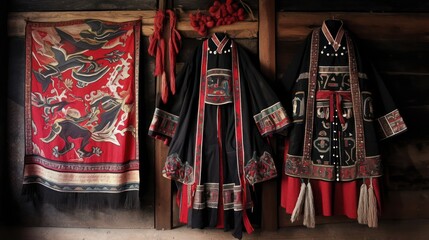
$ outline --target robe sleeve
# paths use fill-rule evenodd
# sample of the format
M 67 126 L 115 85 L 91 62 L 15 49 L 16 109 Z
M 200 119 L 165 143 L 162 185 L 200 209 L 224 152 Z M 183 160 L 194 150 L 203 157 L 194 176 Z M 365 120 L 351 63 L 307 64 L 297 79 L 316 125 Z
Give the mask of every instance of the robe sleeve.
M 252 112 L 254 120 L 258 128 L 259 132 L 262 136 L 268 136 L 274 133 L 283 131 L 289 126 L 290 122 L 285 110 L 279 100 L 276 94 L 262 75 L 253 64 L 244 49 L 238 48 L 238 52 L 240 60 L 240 74 L 247 87 L 249 95 L 247 104 L 251 104 L 250 108 Z
M 150 126 L 149 128 L 148 135 L 156 139 L 164 141 L 165 144 L 168 145 L 175 134 L 179 123 L 180 118 L 180 114 L 182 110 L 184 100 L 189 89 L 189 86 L 195 77 L 196 71 L 196 67 L 200 61 L 195 61 L 196 57 L 201 50 L 201 46 L 195 50 L 193 56 L 192 61 L 188 61 L 185 65 L 182 70 L 178 75 L 176 79 L 176 86 L 177 90 L 174 96 L 170 91 L 169 95 L 168 100 L 165 104 L 159 96 Z
M 396 106 L 392 97 L 385 85 L 383 80 L 374 67 L 371 63 L 370 70 L 371 77 L 374 81 L 375 87 L 373 99 L 374 109 L 374 118 L 376 121 L 376 125 L 379 137 L 382 140 L 394 136 L 407 130 L 407 127 L 397 107 Z M 366 113 L 365 108 L 369 106 L 363 103 L 364 113 Z
M 357 60 L 359 64 L 363 66 L 363 70 L 365 71 L 364 76 L 359 75 L 359 78 L 363 77 L 368 78 L 370 84 L 369 88 L 370 92 L 361 91 L 362 99 L 362 107 L 364 119 L 374 119 L 378 139 L 383 140 L 391 137 L 406 131 L 407 127 L 397 107 L 382 78 L 376 69 L 369 56 L 368 52 L 363 49 L 359 49 L 357 48 L 363 44 L 359 38 L 353 36 L 354 42 L 356 42 L 355 47 L 357 55 Z
M 308 78 L 308 71 L 309 55 L 311 43 L 311 34 L 309 34 L 304 42 L 300 45 L 298 50 L 293 59 L 285 69 L 282 79 L 278 82 L 278 86 L 276 87 L 277 93 L 282 103 L 285 108 L 288 115 L 291 119 L 292 123 L 299 119 L 294 119 L 295 115 L 294 117 L 292 106 L 292 100 L 295 94 L 294 90 L 293 90 L 298 79 L 303 78 L 303 79 Z M 306 86 L 301 88 L 307 89 Z

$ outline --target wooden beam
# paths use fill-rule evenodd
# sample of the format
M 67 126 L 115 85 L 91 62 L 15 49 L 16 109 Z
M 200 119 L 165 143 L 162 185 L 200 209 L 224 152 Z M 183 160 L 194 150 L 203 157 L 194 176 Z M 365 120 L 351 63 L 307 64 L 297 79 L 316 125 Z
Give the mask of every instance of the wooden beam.
M 276 39 L 276 30 L 275 0 L 259 0 L 259 59 L 262 73 L 273 83 L 275 81 L 276 63 L 276 53 L 275 49 Z M 278 227 L 278 219 L 277 186 L 277 182 L 273 180 L 266 182 L 262 184 L 262 230 L 275 231 Z
M 339 12 L 325 12 L 321 13 L 311 12 L 281 12 L 277 14 L 277 35 L 279 40 L 290 40 L 292 41 L 304 39 L 310 33 L 313 28 L 321 26 L 323 20 L 334 17 L 343 20 L 348 28 L 361 39 L 372 39 L 393 41 L 396 40 L 407 40 L 427 42 L 429 41 L 426 29 L 429 21 L 429 13 L 361 13 Z M 422 34 L 423 31 L 427 34 Z
M 25 35 L 25 26 L 27 21 L 42 22 L 56 22 L 90 18 L 93 19 L 98 19 L 106 21 L 121 22 L 142 19 L 142 34 L 147 37 L 153 33 L 153 26 L 155 11 L 151 10 L 152 11 L 88 11 L 56 12 L 12 12 L 8 14 L 8 36 L 12 36 L 17 37 Z
M 25 35 L 25 29 L 26 21 L 43 22 L 56 22 L 90 18 L 108 21 L 120 22 L 142 19 L 142 36 L 150 36 L 153 32 L 154 17 L 156 12 L 153 10 L 146 10 L 144 11 L 79 11 L 57 12 L 13 12 L 8 14 L 8 36 L 21 37 Z M 247 18 L 245 21 L 241 21 L 234 24 L 216 27 L 210 29 L 209 33 L 214 32 L 226 32 L 233 38 L 256 38 L 258 31 L 258 22 Z M 189 38 L 202 38 L 191 26 L 189 20 L 189 14 L 196 11 L 187 11 L 179 14 L 177 25 L 177 28 L 180 32 L 182 36 Z
M 157 140 L 155 143 L 155 212 L 155 227 L 157 230 L 172 229 L 172 215 L 173 211 L 172 206 L 172 185 L 170 180 L 163 177 L 162 175 L 162 171 L 168 151 L 168 147 L 161 141 Z M 163 37 L 165 41 L 165 48 L 164 69 L 166 74 L 167 80 L 169 77 L 169 70 L 168 43 L 170 36 L 169 26 L 168 21 L 164 21 L 164 28 Z M 156 78 L 157 83 L 156 86 L 156 91 L 157 101 L 160 101 L 161 91 L 161 76 Z M 167 0 L 160 0 L 158 8 L 159 10 L 164 11 L 167 9 Z

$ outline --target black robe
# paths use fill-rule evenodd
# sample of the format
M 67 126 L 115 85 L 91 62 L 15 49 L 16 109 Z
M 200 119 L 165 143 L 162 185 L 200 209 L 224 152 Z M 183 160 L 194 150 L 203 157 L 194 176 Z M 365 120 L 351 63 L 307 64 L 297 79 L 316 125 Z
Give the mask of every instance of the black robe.
M 163 171 L 164 176 L 180 183 L 180 220 L 193 228 L 214 227 L 222 227 L 226 230 L 234 228 L 234 236 L 241 237 L 243 220 L 248 233 L 252 229 L 245 210 L 252 207 L 249 186 L 276 177 L 277 173 L 270 146 L 264 137 L 283 130 L 289 123 L 286 113 L 273 91 L 251 62 L 250 58 L 243 49 L 225 35 L 216 33 L 202 43 L 195 52 L 192 61 L 188 63 L 177 79 L 178 92 L 166 103 L 160 102 L 156 109 L 148 134 L 169 143 L 170 147 Z
M 307 39 L 303 52 L 286 73 L 282 82 L 283 86 L 283 94 L 289 98 L 285 104 L 290 113 L 293 123 L 289 133 L 289 140 L 288 151 L 285 155 L 285 160 L 282 193 L 282 206 L 291 214 L 297 197 L 301 180 L 310 178 L 315 190 L 316 211 L 324 215 L 332 215 L 336 213 L 344 214 L 352 218 L 356 217 L 357 192 L 354 188 L 358 179 L 369 184 L 377 192 L 379 187 L 373 187 L 373 178 L 382 176 L 380 155 L 378 145 L 379 140 L 391 137 L 406 130 L 406 126 L 382 80 L 369 63 L 360 54 L 355 43 L 350 35 L 343 27 L 342 21 L 334 20 L 329 20 L 324 22 L 323 26 L 314 30 Z M 320 198 L 333 199 L 329 202 L 317 203 L 323 200 Z M 325 180 L 331 183 L 320 183 Z M 353 200 L 352 204 L 344 203 Z M 342 209 L 336 212 L 336 207 Z M 341 192 L 340 196 L 334 191 Z

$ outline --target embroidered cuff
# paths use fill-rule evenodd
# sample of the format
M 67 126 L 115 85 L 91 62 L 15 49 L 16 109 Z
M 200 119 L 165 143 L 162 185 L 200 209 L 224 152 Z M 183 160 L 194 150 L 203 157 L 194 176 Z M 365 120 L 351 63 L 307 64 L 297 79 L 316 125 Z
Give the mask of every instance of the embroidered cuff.
M 251 185 L 253 185 L 256 183 L 265 181 L 273 178 L 277 176 L 277 173 L 274 161 L 272 157 L 268 152 L 264 152 L 263 155 L 258 158 L 255 151 L 253 158 L 249 160 L 249 161 L 244 168 L 246 176 L 246 178 Z
M 396 108 L 395 110 L 377 119 L 377 120 L 379 124 L 379 130 L 382 139 L 388 138 L 395 135 L 407 130 L 407 128 L 398 110 Z
M 290 123 L 290 121 L 284 109 L 280 103 L 281 102 L 277 102 L 277 103 L 263 110 L 258 114 L 254 116 L 254 119 L 261 135 L 264 136 L 280 130 L 282 129 Z
M 174 180 L 185 184 L 189 184 L 193 183 L 194 179 L 194 171 L 192 166 L 190 166 L 188 162 L 182 162 L 177 153 L 175 153 L 168 156 L 165 162 L 165 164 L 162 170 L 162 175 L 166 178 Z
M 164 111 L 160 109 L 156 108 L 154 114 L 151 124 L 149 128 L 149 135 L 158 139 L 165 139 L 166 137 L 171 138 L 174 136 L 178 123 L 179 117 L 170 113 Z

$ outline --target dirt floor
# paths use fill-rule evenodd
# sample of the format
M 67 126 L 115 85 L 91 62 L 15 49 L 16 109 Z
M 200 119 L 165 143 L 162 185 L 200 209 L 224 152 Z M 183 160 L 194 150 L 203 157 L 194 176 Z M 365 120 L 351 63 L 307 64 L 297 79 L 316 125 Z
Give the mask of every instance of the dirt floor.
M 186 227 L 179 227 L 172 230 L 136 229 L 111 229 L 89 228 L 64 228 L 42 227 L 35 228 L 27 227 L 23 228 L 11 227 L 0 227 L 0 239 L 3 240 L 105 240 L 127 240 L 150 239 L 168 240 L 171 239 L 198 240 L 202 239 L 206 240 L 217 239 L 234 239 L 230 232 L 224 232 L 218 229 L 190 229 Z M 429 239 L 429 219 L 421 219 L 417 220 L 385 220 L 381 222 L 378 228 L 373 229 L 354 223 L 318 224 L 315 229 L 307 229 L 301 226 L 296 226 L 279 229 L 278 231 L 270 232 L 256 230 L 252 235 L 244 234 L 243 239 L 334 239 L 338 240 L 343 239 L 404 239 L 408 240 L 425 239 Z

